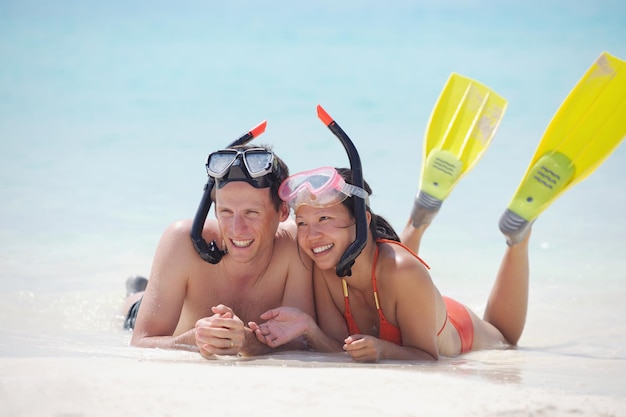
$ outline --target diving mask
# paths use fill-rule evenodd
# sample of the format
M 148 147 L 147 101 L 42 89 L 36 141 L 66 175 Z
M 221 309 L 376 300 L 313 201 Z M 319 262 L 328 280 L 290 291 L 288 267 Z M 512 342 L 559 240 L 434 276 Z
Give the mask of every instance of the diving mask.
M 216 180 L 219 189 L 227 183 L 231 181 L 244 181 L 256 188 L 264 188 L 269 187 L 271 183 L 267 176 L 273 172 L 275 158 L 272 152 L 264 148 L 251 148 L 243 150 L 237 149 L 225 149 L 214 152 L 209 155 L 206 166 L 208 175 Z
M 326 207 L 338 204 L 351 196 L 356 196 L 366 200 L 367 205 L 368 194 L 364 189 L 345 182 L 344 178 L 332 167 L 322 167 L 317 169 L 301 172 L 293 175 L 284 180 L 278 191 L 279 197 L 289 205 L 294 211 L 302 204 L 317 207 Z

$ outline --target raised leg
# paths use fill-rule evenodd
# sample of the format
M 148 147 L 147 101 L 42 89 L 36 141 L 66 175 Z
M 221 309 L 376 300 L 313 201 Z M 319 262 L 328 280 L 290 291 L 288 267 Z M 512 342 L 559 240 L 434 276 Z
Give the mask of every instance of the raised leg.
M 484 315 L 484 320 L 495 326 L 511 344 L 516 345 L 524 329 L 527 313 L 529 285 L 529 259 L 528 250 L 530 234 L 530 230 L 519 243 L 507 247 L 494 284 L 492 288 Z
M 402 242 L 416 253 L 419 254 L 419 250 L 422 238 L 424 234 L 430 223 L 421 224 L 419 227 L 415 227 L 412 219 L 410 218 L 407 223 L 400 236 Z

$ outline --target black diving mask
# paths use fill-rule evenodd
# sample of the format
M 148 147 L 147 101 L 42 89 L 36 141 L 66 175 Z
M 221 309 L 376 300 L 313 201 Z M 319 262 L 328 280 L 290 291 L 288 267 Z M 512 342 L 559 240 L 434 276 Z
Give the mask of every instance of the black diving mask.
M 214 152 L 209 155 L 206 166 L 208 175 L 216 180 L 219 189 L 231 181 L 244 181 L 256 188 L 266 188 L 271 186 L 272 182 L 268 176 L 273 173 L 275 166 L 275 158 L 272 152 L 263 148 L 252 148 L 244 150 L 230 149 L 225 149 Z

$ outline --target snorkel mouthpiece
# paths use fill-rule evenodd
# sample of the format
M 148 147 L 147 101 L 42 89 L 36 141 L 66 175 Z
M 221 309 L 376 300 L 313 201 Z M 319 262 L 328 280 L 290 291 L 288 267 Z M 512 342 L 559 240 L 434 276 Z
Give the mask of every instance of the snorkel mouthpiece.
M 214 178 L 209 175 L 207 182 L 204 187 L 204 191 L 192 225 L 190 236 L 195 249 L 201 258 L 207 262 L 213 264 L 219 263 L 227 251 L 219 249 L 216 240 L 209 243 L 202 237 L 202 233 L 206 219 L 212 203 L 211 194 L 216 182 Z M 227 148 L 246 144 L 263 133 L 268 122 L 264 121 L 228 145 Z M 222 182 L 217 186 L 221 188 L 228 180 Z M 236 168 L 242 172 L 241 164 Z M 233 174 L 229 172 L 229 178 Z
M 341 257 L 336 267 L 336 274 L 340 277 L 351 276 L 351 268 L 359 254 L 362 252 L 367 243 L 368 231 L 366 213 L 366 199 L 358 197 L 354 199 L 354 210 L 353 214 L 356 224 L 356 237 L 353 243 L 349 246 Z M 357 150 L 353 143 L 344 131 L 320 105 L 317 105 L 317 113 L 319 118 L 341 142 L 348 155 L 352 174 L 352 181 L 354 186 L 365 189 L 361 161 Z

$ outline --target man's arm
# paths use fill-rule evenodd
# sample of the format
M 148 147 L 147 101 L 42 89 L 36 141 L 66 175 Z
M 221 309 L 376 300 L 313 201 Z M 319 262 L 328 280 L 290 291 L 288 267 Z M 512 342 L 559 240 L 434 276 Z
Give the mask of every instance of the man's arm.
M 188 270 L 191 243 L 189 237 L 189 222 L 181 221 L 171 225 L 165 230 L 157 247 L 148 284 L 140 306 L 131 341 L 132 346 L 152 348 L 173 349 L 180 349 L 197 351 L 195 340 L 195 332 L 193 328 L 177 336 L 173 336 L 180 317 L 187 290 Z

